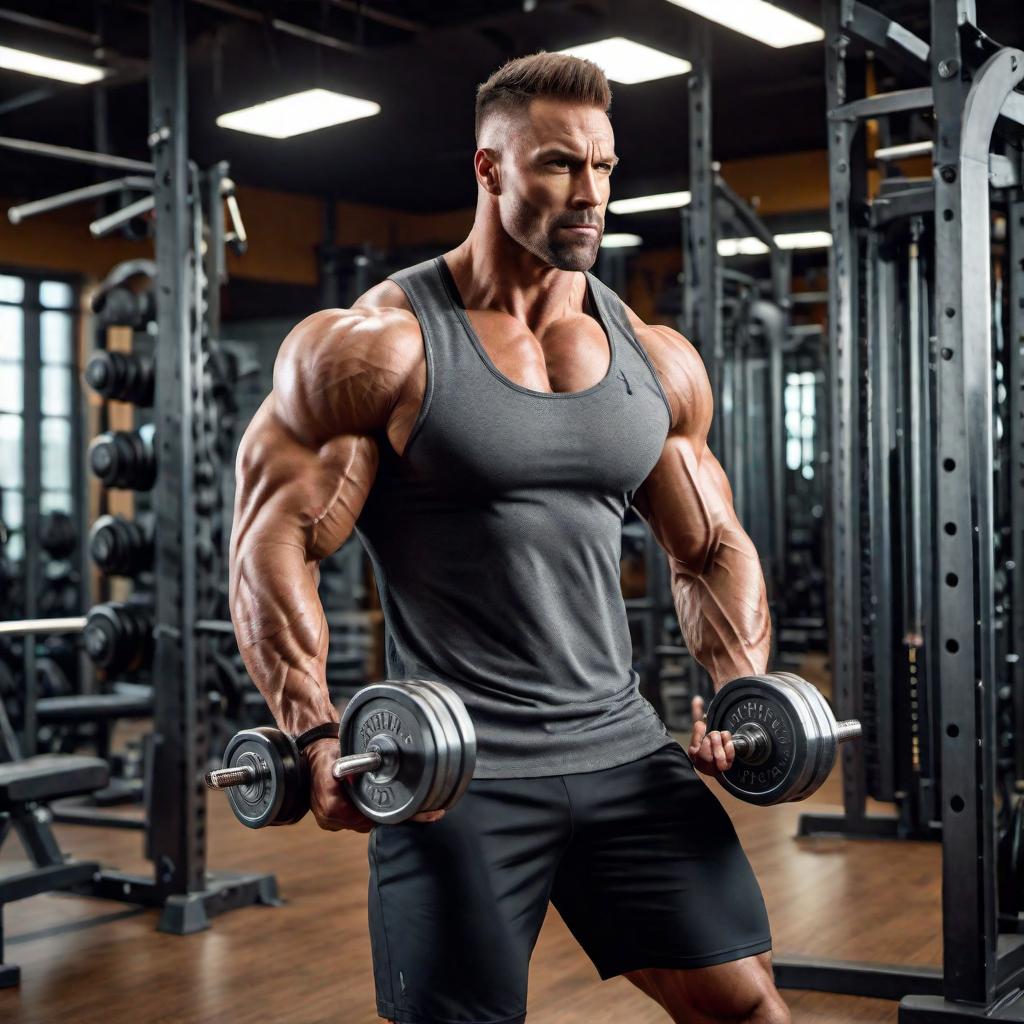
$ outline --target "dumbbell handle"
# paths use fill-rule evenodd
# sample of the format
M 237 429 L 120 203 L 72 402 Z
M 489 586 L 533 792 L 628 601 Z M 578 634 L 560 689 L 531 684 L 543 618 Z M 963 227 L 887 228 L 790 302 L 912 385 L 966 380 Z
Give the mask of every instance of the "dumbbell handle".
M 237 767 L 218 769 L 206 773 L 204 777 L 207 787 L 218 790 L 250 784 L 257 780 L 257 769 L 251 765 L 241 765 Z M 332 766 L 332 774 L 335 779 L 340 779 L 347 775 L 371 772 L 381 767 L 383 759 L 380 753 L 370 748 L 366 753 L 339 758 Z M 263 773 L 269 777 L 269 768 Z
M 771 749 L 771 737 L 763 726 L 755 722 L 746 722 L 731 735 L 737 759 L 753 765 L 763 763 L 769 756 Z M 855 719 L 836 723 L 836 739 L 839 744 L 862 735 L 861 723 Z

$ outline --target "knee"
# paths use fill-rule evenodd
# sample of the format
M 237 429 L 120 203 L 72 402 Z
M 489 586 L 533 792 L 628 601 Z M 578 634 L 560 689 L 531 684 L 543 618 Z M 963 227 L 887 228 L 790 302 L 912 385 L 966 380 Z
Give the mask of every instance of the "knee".
M 766 993 L 749 1015 L 744 1019 L 743 1024 L 791 1024 L 791 1016 L 788 1007 L 782 999 L 778 992 L 774 991 Z

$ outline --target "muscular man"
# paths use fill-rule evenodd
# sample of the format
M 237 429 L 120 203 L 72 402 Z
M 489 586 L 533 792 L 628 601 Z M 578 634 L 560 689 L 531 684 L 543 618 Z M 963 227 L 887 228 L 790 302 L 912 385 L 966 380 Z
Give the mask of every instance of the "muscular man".
M 276 361 L 273 389 L 240 445 L 231 574 L 233 618 L 245 662 L 281 728 L 296 734 L 337 717 L 324 679 L 328 632 L 317 592 L 318 564 L 356 530 L 372 561 L 385 617 L 388 676 L 439 679 L 460 693 L 476 725 L 480 750 L 474 780 L 456 808 L 372 830 L 369 918 L 379 1014 L 402 1024 L 511 1024 L 525 1020 L 528 963 L 550 900 L 604 978 L 623 974 L 680 1021 L 781 1023 L 790 1019 L 771 977 L 770 930 L 760 889 L 722 806 L 698 775 L 722 772 L 735 754 L 729 736 L 696 723 L 687 754 L 639 694 L 619 576 L 622 519 L 633 504 L 668 554 L 675 605 L 688 646 L 719 687 L 734 677 L 766 670 L 770 623 L 757 553 L 735 517 L 728 481 L 706 443 L 713 408 L 708 379 L 695 348 L 671 328 L 646 325 L 589 271 L 598 253 L 615 163 L 608 82 L 595 64 L 541 52 L 506 64 L 477 91 L 475 168 L 478 200 L 473 231 L 455 250 L 394 275 L 345 310 L 319 311 L 292 330 Z M 313 811 L 322 828 L 370 831 L 329 774 L 336 740 L 310 746 Z

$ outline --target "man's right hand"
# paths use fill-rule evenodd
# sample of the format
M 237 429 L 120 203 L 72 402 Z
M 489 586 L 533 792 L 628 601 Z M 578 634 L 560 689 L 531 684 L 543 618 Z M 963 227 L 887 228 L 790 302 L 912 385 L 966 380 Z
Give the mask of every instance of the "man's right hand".
M 304 752 L 310 767 L 310 804 L 312 812 L 320 828 L 330 831 L 351 830 L 363 833 L 369 832 L 377 824 L 360 812 L 351 802 L 340 780 L 334 778 L 332 768 L 339 756 L 338 740 L 327 738 L 311 744 Z M 441 819 L 446 812 L 442 810 L 418 813 L 411 820 L 421 822 L 433 822 Z

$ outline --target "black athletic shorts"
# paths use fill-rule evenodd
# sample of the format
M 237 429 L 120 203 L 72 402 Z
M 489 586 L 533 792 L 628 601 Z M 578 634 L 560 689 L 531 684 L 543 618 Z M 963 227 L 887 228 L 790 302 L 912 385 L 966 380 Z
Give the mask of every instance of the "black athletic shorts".
M 650 755 L 622 766 L 593 772 L 541 778 L 474 780 L 460 802 L 439 822 L 376 827 L 370 836 L 369 922 L 379 1015 L 404 1024 L 515 1024 L 525 1019 L 529 961 L 550 900 L 603 978 L 645 968 L 698 968 L 754 955 L 771 949 L 770 928 L 760 888 L 723 806 L 694 769 L 685 751 L 674 741 Z

